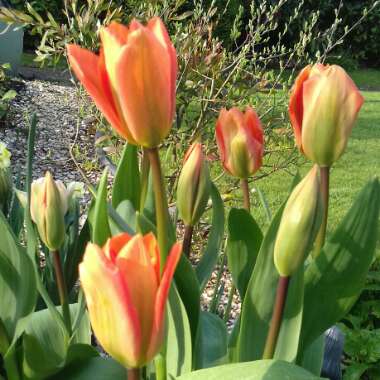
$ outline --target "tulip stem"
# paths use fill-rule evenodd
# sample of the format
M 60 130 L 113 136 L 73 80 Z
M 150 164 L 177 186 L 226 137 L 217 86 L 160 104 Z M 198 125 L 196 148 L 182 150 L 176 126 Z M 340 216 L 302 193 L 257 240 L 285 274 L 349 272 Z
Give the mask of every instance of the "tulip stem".
M 144 209 L 148 189 L 149 179 L 149 174 L 150 168 L 149 159 L 146 151 L 144 149 L 141 162 L 141 186 L 140 207 L 140 213 L 142 213 Z
M 315 242 L 315 247 L 313 251 L 313 257 L 317 257 L 319 254 L 325 242 L 327 226 L 328 217 L 329 197 L 329 185 L 330 171 L 330 167 L 320 167 L 321 192 L 323 205 L 323 216 L 322 223 Z
M 285 305 L 287 296 L 288 288 L 290 277 L 286 277 L 280 276 L 277 289 L 275 302 L 272 317 L 270 324 L 269 330 L 266 341 L 263 355 L 263 359 L 273 359 L 274 354 L 280 329 Z
M 127 380 L 140 380 L 142 379 L 141 374 L 141 369 L 139 368 L 129 368 L 131 369 L 127 369 Z
M 169 232 L 167 228 L 169 224 L 168 204 L 165 190 L 164 179 L 162 173 L 160 161 L 158 148 L 145 148 L 145 151 L 148 155 L 152 172 L 155 201 L 157 232 L 157 237 L 159 245 L 161 258 L 161 272 L 166 261 L 166 257 L 169 249 L 168 244 L 168 234 Z
M 67 290 L 65 280 L 61 263 L 59 251 L 55 250 L 56 251 L 52 251 L 53 258 L 53 262 L 60 301 L 62 309 L 63 318 L 68 332 L 70 337 L 72 334 L 71 318 L 70 311 L 68 301 Z
M 244 207 L 249 213 L 250 211 L 250 197 L 248 180 L 246 179 L 242 179 L 241 182 L 241 188 L 243 193 Z
M 186 225 L 185 228 L 183 241 L 182 248 L 183 252 L 188 259 L 190 258 L 191 247 L 192 241 L 193 230 L 193 226 L 189 225 Z

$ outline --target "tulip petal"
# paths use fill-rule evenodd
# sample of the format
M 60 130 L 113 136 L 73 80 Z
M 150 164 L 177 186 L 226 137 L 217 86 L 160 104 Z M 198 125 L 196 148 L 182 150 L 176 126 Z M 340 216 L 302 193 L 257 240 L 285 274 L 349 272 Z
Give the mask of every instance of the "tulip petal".
M 70 65 L 78 79 L 82 84 L 90 95 L 99 109 L 104 115 L 108 121 L 117 131 L 121 135 L 134 144 L 134 141 L 123 126 L 123 122 L 119 117 L 110 85 L 108 75 L 106 71 L 102 55 L 98 56 L 91 52 L 76 45 L 67 45 L 67 51 Z
M 136 309 L 141 328 L 141 351 L 139 356 L 142 358 L 147 351 L 150 339 L 152 329 L 152 325 L 154 316 L 153 307 L 158 288 L 158 282 L 154 266 L 152 264 L 150 253 L 146 249 L 142 235 L 135 235 L 125 247 L 120 252 L 116 260 L 117 266 L 120 270 L 130 294 L 132 303 Z
M 162 21 L 159 17 L 154 17 L 147 23 L 147 28 L 151 30 L 159 41 L 166 49 L 169 55 L 171 64 L 170 82 L 170 86 L 172 103 L 172 107 L 171 112 L 172 118 L 174 117 L 175 105 L 175 101 L 176 81 L 178 66 L 177 62 L 176 51 L 170 39 L 170 37 Z
M 85 294 L 91 322 L 94 331 L 100 343 L 108 353 L 125 366 L 134 367 L 139 364 L 139 355 L 141 351 L 141 333 L 140 324 L 137 318 L 137 313 L 131 301 L 131 297 L 125 284 L 122 274 L 117 267 L 110 262 L 99 247 L 91 243 L 87 246 L 83 261 L 79 267 L 81 284 Z
M 165 308 L 173 276 L 181 255 L 182 249 L 182 243 L 175 243 L 173 246 L 168 256 L 156 297 L 154 309 L 154 318 L 151 337 L 147 357 L 152 358 L 159 348 L 158 346 L 162 340 L 162 336 L 164 331 L 163 327 L 165 312 Z
M 158 284 L 160 281 L 160 256 L 158 243 L 156 238 L 152 232 L 147 234 L 143 237 L 143 241 L 145 246 L 146 251 L 150 253 L 151 259 L 151 264 L 153 265 L 156 275 Z
M 289 113 L 290 119 L 294 132 L 297 146 L 302 152 L 302 136 L 301 138 L 303 115 L 304 110 L 303 93 L 303 87 L 304 83 L 309 77 L 312 67 L 309 65 L 303 69 L 297 77 L 294 84 L 290 98 L 289 105 Z
M 264 136 L 262 127 L 261 122 L 257 114 L 251 107 L 247 107 L 244 116 L 244 121 L 245 121 L 243 125 L 247 128 L 249 132 L 249 136 L 253 136 L 254 139 L 261 145 L 263 145 L 264 140 Z
M 109 239 L 108 240 L 103 248 L 103 250 L 108 259 L 112 261 L 113 262 L 115 262 L 117 256 L 122 249 L 132 238 L 128 233 L 121 233 Z
M 344 151 L 347 143 L 348 137 L 351 133 L 358 112 L 363 102 L 363 99 L 353 81 L 341 67 L 333 65 L 319 75 L 315 75 L 305 82 L 303 101 L 305 109 L 304 118 L 304 122 L 305 126 L 302 132 L 302 143 L 304 147 L 305 155 L 312 160 L 322 166 L 329 166 L 339 158 Z
M 124 46 L 116 69 L 117 81 L 117 91 L 125 121 L 133 138 L 145 147 L 156 147 L 169 132 L 172 121 L 172 93 L 168 85 L 171 75 L 171 65 L 170 58 L 166 50 L 149 29 L 145 28 L 129 33 L 128 44 Z
M 127 42 L 129 32 L 129 28 L 126 26 L 117 22 L 113 21 L 104 29 L 107 29 L 110 34 L 112 34 L 114 38 L 120 46 L 126 44 Z

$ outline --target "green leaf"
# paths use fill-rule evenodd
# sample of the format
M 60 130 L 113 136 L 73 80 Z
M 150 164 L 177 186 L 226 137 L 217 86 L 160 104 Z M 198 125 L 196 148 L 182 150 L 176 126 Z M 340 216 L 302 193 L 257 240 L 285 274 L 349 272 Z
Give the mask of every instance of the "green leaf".
M 228 217 L 228 236 L 227 247 L 228 267 L 231 273 L 234 283 L 237 288 L 242 300 L 244 298 L 250 277 L 254 268 L 263 237 L 261 230 L 251 215 L 244 209 L 238 209 L 232 208 Z
M 136 230 L 136 212 L 134 207 L 131 201 L 129 200 L 124 200 L 119 203 L 119 204 L 116 209 L 117 214 L 121 217 L 124 222 L 133 230 Z M 109 222 L 112 235 L 113 236 L 114 236 L 123 232 L 124 232 L 113 220 L 112 218 L 109 218 Z
M 378 180 L 374 179 L 363 188 L 349 211 L 335 232 L 327 242 L 319 255 L 308 267 L 305 274 L 305 292 L 304 311 L 301 340 L 302 347 L 306 348 L 310 344 L 327 329 L 341 319 L 351 309 L 363 288 L 365 284 L 366 276 L 373 259 L 378 238 L 378 225 L 380 202 L 380 188 Z
M 214 183 L 211 183 L 211 187 L 210 191 L 212 202 L 213 213 L 211 229 L 207 245 L 196 268 L 196 272 L 202 291 L 207 283 L 217 262 L 221 244 L 223 240 L 224 226 L 224 204 L 219 192 Z
M 23 341 L 23 371 L 26 377 L 32 379 L 43 379 L 55 373 L 65 366 L 69 347 L 69 338 L 66 332 L 57 323 L 48 309 L 44 309 L 31 315 L 24 330 Z M 81 319 L 80 325 L 71 341 L 73 344 L 78 343 L 91 344 L 91 331 L 88 316 Z M 73 319 L 77 312 L 78 304 L 70 305 L 70 311 Z M 71 355 L 70 360 L 74 360 Z
M 316 375 L 320 375 L 321 373 L 323 363 L 325 344 L 325 336 L 323 332 L 315 341 L 310 344 L 304 352 L 303 355 L 302 367 Z
M 263 241 L 247 289 L 242 307 L 241 324 L 238 342 L 238 357 L 240 361 L 259 360 L 262 356 L 271 318 L 279 276 L 274 264 L 273 254 L 275 241 L 285 204 L 278 210 L 267 231 Z M 291 281 L 284 312 L 283 323 L 281 327 L 279 339 L 278 343 L 280 346 L 277 356 L 292 361 L 297 353 L 297 348 L 300 334 L 302 310 L 302 280 L 297 274 Z M 290 190 L 295 186 L 299 180 L 299 176 L 295 176 Z M 289 351 L 280 347 L 284 345 L 284 347 L 289 346 Z
M 295 362 L 297 358 L 299 344 L 299 340 L 301 332 L 303 311 L 304 289 L 304 269 L 302 265 L 295 274 L 291 277 L 289 287 L 288 293 L 281 326 L 274 356 L 275 359 L 285 360 L 289 362 Z
M 199 321 L 200 305 L 200 289 L 198 279 L 190 261 L 182 254 L 176 269 L 175 275 L 174 276 L 176 285 L 182 301 L 185 307 L 190 324 L 192 341 L 195 344 Z
M 124 148 L 123 152 L 116 171 L 112 193 L 112 206 L 116 209 L 121 202 L 128 199 L 132 204 L 135 210 L 138 210 L 140 206 L 140 177 L 138 159 L 138 151 L 137 146 L 127 143 Z
M 57 374 L 56 374 L 48 379 L 52 380 L 125 380 L 126 378 L 126 369 L 117 362 L 110 358 L 97 357 L 86 360 L 73 363 Z
M 259 360 L 257 361 L 225 365 L 193 372 L 178 377 L 177 380 L 238 380 L 236 379 L 245 380 L 321 380 L 321 378 L 313 375 L 302 368 L 288 362 L 277 360 Z
M 227 362 L 227 329 L 225 323 L 217 315 L 204 311 L 202 311 L 200 315 L 200 327 L 197 342 L 195 358 L 196 363 L 194 368 L 199 369 L 212 367 L 223 364 Z
M 256 263 L 249 282 L 242 307 L 240 332 L 238 342 L 238 351 L 239 361 L 247 361 L 261 359 L 267 335 L 272 312 L 279 275 L 274 265 L 273 253 L 274 245 L 284 206 L 284 204 L 276 214 L 263 240 Z
M 105 169 L 101 178 L 96 198 L 93 218 L 91 219 L 92 227 L 92 239 L 93 243 L 103 246 L 107 240 L 111 235 L 108 219 L 107 194 L 107 181 L 108 173 L 107 169 Z
M 74 243 L 71 247 L 70 251 L 67 252 L 66 259 L 64 265 L 65 277 L 67 285 L 69 292 L 72 290 L 78 279 L 78 270 L 79 264 L 82 260 L 85 250 L 87 244 L 90 240 L 90 229 L 89 222 L 86 220 L 78 236 L 76 236 Z
M 0 210 L 0 306 L 0 317 L 6 329 L 9 338 L 12 340 L 18 320 L 30 314 L 34 309 L 37 297 L 37 293 L 36 276 L 33 263 L 23 248 L 19 246 L 13 233 L 4 216 Z
M 27 194 L 27 205 L 25 211 L 25 221 L 27 240 L 27 252 L 31 259 L 35 261 L 38 242 L 37 236 L 34 227 L 33 223 L 31 219 L 30 211 L 31 189 L 33 170 L 32 166 L 33 162 L 34 151 L 36 130 L 37 126 L 37 117 L 35 113 L 34 113 L 31 118 L 28 136 L 28 145 L 27 160 L 26 177 L 25 190 Z
M 167 374 L 173 376 L 177 376 L 191 371 L 192 359 L 192 351 L 191 334 L 189 320 L 185 308 L 177 291 L 174 285 L 170 290 L 167 308 L 168 313 L 168 328 L 166 346 Z

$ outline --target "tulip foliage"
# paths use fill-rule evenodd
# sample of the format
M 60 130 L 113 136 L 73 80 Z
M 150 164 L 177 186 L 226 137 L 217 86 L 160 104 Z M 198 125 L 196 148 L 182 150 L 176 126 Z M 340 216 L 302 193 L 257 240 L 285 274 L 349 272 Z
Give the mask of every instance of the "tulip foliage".
M 1 194 L 0 234 L 0 352 L 2 359 L 1 375 L 11 380 L 28 379 L 158 379 L 200 380 L 205 379 L 320 379 L 325 331 L 346 315 L 360 294 L 375 253 L 380 205 L 380 186 L 376 178 L 365 185 L 341 222 L 327 239 L 320 231 L 326 231 L 328 203 L 328 169 L 343 152 L 362 100 L 358 90 L 341 68 L 318 65 L 305 69 L 297 80 L 291 96 L 290 115 L 298 147 L 315 165 L 303 179 L 295 177 L 288 201 L 276 212 L 266 232 L 259 226 L 250 207 L 249 178 L 260 169 L 264 151 L 263 128 L 253 108 L 222 110 L 216 124 L 216 136 L 222 164 L 228 174 L 240 179 L 245 207 L 230 209 L 227 216 L 221 196 L 211 176 L 201 142 L 194 142 L 184 158 L 177 191 L 177 208 L 185 226 L 184 236 L 178 233 L 176 212 L 169 209 L 165 189 L 165 177 L 160 165 L 159 147 L 169 132 L 174 114 L 176 56 L 168 34 L 160 19 L 154 18 L 145 26 L 134 20 L 128 27 L 114 23 L 100 31 L 102 47 L 98 56 L 77 46 L 68 46 L 68 55 L 74 72 L 117 133 L 127 141 L 112 182 L 105 170 L 96 188 L 88 187 L 93 197 L 85 218 L 80 218 L 80 208 L 74 185 L 66 186 L 49 175 L 32 183 L 33 150 L 37 120 L 33 117 L 29 134 L 26 187 L 24 194 L 10 184 Z M 231 295 L 237 290 L 242 304 L 241 311 L 230 331 L 226 325 L 229 303 L 223 320 L 218 312 L 219 280 L 214 288 L 215 295 L 210 305 L 201 302 L 201 296 L 215 270 L 219 267 L 219 277 L 226 263 L 232 277 Z M 196 261 L 192 233 L 205 211 L 210 211 L 212 219 L 207 241 L 203 241 Z M 321 142 L 309 136 L 324 136 Z

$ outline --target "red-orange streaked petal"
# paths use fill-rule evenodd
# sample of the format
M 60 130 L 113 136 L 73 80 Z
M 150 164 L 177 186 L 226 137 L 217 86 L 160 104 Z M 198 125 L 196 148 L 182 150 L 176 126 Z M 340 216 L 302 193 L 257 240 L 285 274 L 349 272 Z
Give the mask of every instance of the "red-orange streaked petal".
M 182 243 L 175 243 L 171 249 L 166 262 L 161 281 L 156 297 L 154 308 L 154 318 L 151 337 L 147 357 L 152 358 L 157 351 L 162 340 L 164 329 L 164 325 L 165 308 L 173 276 L 181 255 L 182 249 Z
M 121 233 L 107 240 L 106 244 L 104 245 L 103 250 L 105 254 L 108 258 L 109 259 L 114 262 L 117 256 L 121 250 L 132 238 L 128 233 Z
M 114 128 L 119 131 L 123 130 L 121 121 L 118 114 L 114 103 L 111 89 L 109 83 L 108 76 L 102 61 L 99 56 L 91 52 L 76 45 L 68 45 L 67 48 L 68 57 L 71 67 L 78 79 L 82 84 L 90 95 L 99 109 Z
M 257 143 L 263 145 L 264 140 L 264 136 L 261 122 L 257 114 L 252 107 L 247 107 L 244 116 L 244 124 L 248 130 L 249 135 L 253 137 Z
M 110 261 L 106 257 L 99 247 L 91 243 L 87 246 L 83 261 L 79 266 L 80 280 L 86 299 L 92 326 L 97 337 L 100 343 L 108 353 L 120 362 L 129 367 L 135 367 L 138 363 L 141 350 L 141 334 L 140 323 L 137 317 L 137 313 L 123 278 L 118 268 Z
M 140 235 L 135 235 L 123 250 L 121 251 L 116 260 L 116 264 L 120 271 L 130 295 L 132 303 L 137 312 L 138 318 L 141 328 L 141 350 L 139 356 L 140 363 L 144 363 L 146 360 L 145 356 L 149 346 L 150 339 L 154 317 L 154 304 L 159 284 L 154 267 L 151 262 L 150 252 L 146 251 L 146 247 L 144 242 L 144 238 Z
M 304 108 L 303 107 L 303 86 L 305 81 L 308 80 L 312 67 L 309 65 L 302 69 L 302 70 L 296 79 L 294 85 L 292 89 L 290 98 L 289 103 L 289 113 L 290 119 L 294 132 L 295 136 L 296 144 L 302 152 L 302 124 Z
M 141 145 L 145 147 L 155 147 L 166 137 L 170 130 L 172 122 L 171 106 L 172 108 L 171 90 L 169 85 L 171 72 L 169 54 L 149 29 L 143 28 L 130 33 L 128 43 L 123 49 L 116 71 L 118 87 L 117 92 L 125 121 L 132 136 Z

